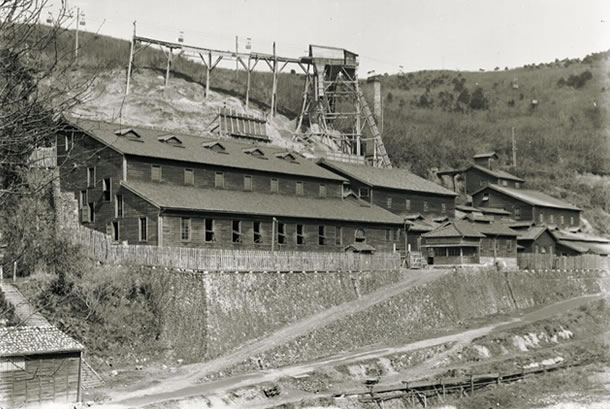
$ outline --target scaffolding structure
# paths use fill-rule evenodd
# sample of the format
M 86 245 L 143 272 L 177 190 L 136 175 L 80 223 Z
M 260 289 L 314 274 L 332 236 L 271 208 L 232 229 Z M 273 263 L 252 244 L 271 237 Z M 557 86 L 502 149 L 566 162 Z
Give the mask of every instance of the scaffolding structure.
M 273 75 L 269 115 L 274 117 L 277 112 L 277 96 L 278 76 L 289 64 L 298 65 L 305 75 L 305 85 L 302 104 L 293 138 L 307 144 L 318 142 L 326 146 L 333 153 L 341 153 L 333 157 L 345 157 L 351 162 L 365 163 L 377 167 L 392 167 L 373 114 L 359 86 L 358 77 L 358 54 L 340 48 L 310 45 L 308 56 L 298 58 L 278 57 L 274 41 L 272 54 L 259 53 L 255 52 L 243 53 L 186 45 L 182 36 L 177 43 L 138 36 L 134 21 L 127 76 L 126 95 L 130 92 L 131 78 L 136 55 L 142 50 L 152 45 L 157 46 L 165 53 L 167 60 L 165 79 L 165 86 L 169 86 L 171 68 L 174 55 L 199 60 L 205 69 L 205 97 L 209 96 L 211 76 L 214 70 L 222 60 L 233 60 L 247 71 L 247 80 L 245 96 L 245 108 L 249 109 L 251 76 L 259 61 L 266 63 Z

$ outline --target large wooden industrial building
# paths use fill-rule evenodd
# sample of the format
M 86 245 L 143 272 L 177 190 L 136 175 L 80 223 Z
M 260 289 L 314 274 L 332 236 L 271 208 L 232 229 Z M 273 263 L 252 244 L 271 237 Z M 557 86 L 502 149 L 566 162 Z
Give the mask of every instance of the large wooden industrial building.
M 61 171 L 61 189 L 74 193 L 78 201 L 81 222 L 89 227 L 112 235 L 116 242 L 177 247 L 203 247 L 233 249 L 267 249 L 321 251 L 340 251 L 354 244 L 366 244 L 379 251 L 390 251 L 404 245 L 403 218 L 344 189 L 347 179 L 322 167 L 298 154 L 279 147 L 238 142 L 226 139 L 218 140 L 143 128 L 128 128 L 105 122 L 79 120 L 67 123 L 57 141 L 58 161 L 63 164 Z

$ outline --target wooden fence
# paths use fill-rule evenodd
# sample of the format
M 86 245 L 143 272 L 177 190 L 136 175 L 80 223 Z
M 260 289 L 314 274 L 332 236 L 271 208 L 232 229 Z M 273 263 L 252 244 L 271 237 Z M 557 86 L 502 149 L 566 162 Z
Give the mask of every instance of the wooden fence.
M 366 254 L 335 252 L 308 252 L 252 250 L 230 250 L 198 248 L 164 247 L 133 245 L 119 245 L 113 244 L 110 236 L 94 230 L 80 226 L 70 229 L 66 231 L 76 243 L 81 244 L 87 255 L 96 260 L 106 263 L 129 264 L 171 267 L 183 269 L 210 271 L 384 271 L 400 269 L 400 253 L 382 252 L 371 254 Z
M 553 254 L 518 254 L 518 265 L 520 269 L 535 270 L 550 270 L 554 269 L 563 270 L 610 270 L 610 258 L 597 255 L 589 255 L 589 254 L 577 256 L 557 256 Z

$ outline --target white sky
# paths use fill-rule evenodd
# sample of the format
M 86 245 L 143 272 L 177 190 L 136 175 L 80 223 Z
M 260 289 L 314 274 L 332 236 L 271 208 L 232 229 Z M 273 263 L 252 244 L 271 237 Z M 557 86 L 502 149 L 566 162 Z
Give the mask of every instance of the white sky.
M 169 1 L 147 0 L 69 0 L 71 6 L 79 5 L 86 15 L 86 30 L 128 39 L 132 33 L 132 20 L 137 20 L 137 34 L 176 42 L 179 31 L 183 30 L 186 44 L 219 49 L 235 49 L 235 35 L 240 36 L 240 51 L 244 51 L 245 37 L 252 37 L 252 51 L 270 53 L 275 39 L 279 55 L 290 57 L 305 55 L 308 44 L 334 45 L 360 54 L 361 76 L 370 70 L 393 73 L 398 72 L 401 64 L 405 71 L 428 69 L 490 70 L 496 67 L 512 67 L 570 57 L 582 57 L 592 52 L 610 49 L 610 0 L 376 0 L 177 0 Z

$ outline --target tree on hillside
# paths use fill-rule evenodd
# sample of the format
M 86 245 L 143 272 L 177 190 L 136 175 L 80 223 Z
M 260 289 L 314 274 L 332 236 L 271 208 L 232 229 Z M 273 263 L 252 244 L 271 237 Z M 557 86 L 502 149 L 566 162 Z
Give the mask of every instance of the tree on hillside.
M 81 95 L 87 89 L 86 84 L 74 83 L 71 78 L 70 71 L 74 62 L 73 48 L 63 49 L 59 42 L 59 37 L 65 30 L 61 26 L 69 17 L 68 11 L 63 6 L 54 27 L 40 24 L 42 14 L 47 6 L 47 1 L 25 0 L 4 1 L 0 5 L 0 205 L 6 206 L 15 195 L 42 188 L 32 186 L 27 177 L 32 152 L 38 148 L 52 145 L 57 128 L 57 115 L 66 111 L 78 102 Z
M 482 87 L 477 87 L 473 93 L 470 99 L 470 103 L 469 104 L 471 109 L 476 110 L 487 110 L 489 107 L 489 102 L 487 98 L 484 94 Z

